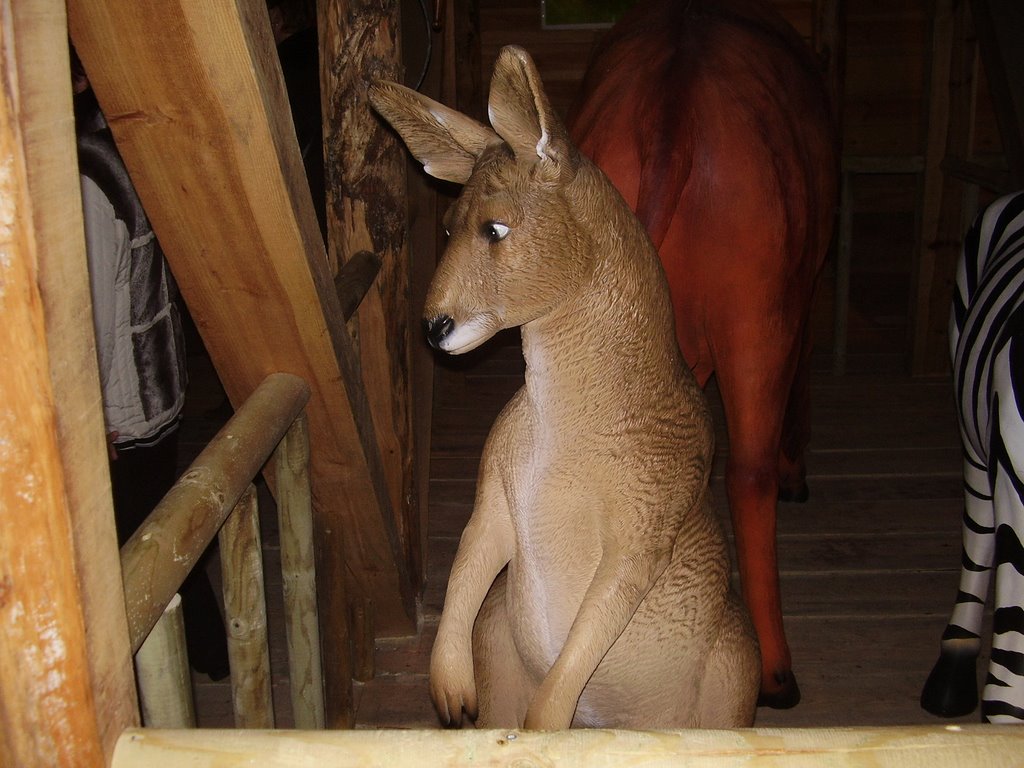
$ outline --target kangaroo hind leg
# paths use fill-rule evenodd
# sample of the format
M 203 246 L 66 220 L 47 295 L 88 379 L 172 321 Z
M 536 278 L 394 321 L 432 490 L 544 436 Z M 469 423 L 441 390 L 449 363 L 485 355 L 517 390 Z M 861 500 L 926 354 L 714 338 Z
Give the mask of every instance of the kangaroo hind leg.
M 474 671 L 477 687 L 479 712 L 476 722 L 477 728 L 522 728 L 528 706 L 536 687 L 531 681 L 522 662 L 512 636 L 506 601 L 506 574 L 504 570 L 495 580 L 480 610 L 474 626 L 473 639 Z
M 714 646 L 709 654 L 701 686 L 700 708 L 698 728 L 727 728 L 750 727 L 754 724 L 761 673 L 761 662 L 754 629 L 735 597 L 730 595 L 723 611 L 721 628 Z

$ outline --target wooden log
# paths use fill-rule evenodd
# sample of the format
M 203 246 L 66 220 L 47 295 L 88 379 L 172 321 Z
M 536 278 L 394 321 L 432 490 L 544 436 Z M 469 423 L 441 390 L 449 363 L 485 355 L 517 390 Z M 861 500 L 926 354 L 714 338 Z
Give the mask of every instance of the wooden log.
M 136 650 L 155 623 L 163 609 L 208 545 L 252 479 L 259 471 L 305 404 L 309 391 L 304 381 L 289 374 L 272 374 L 235 413 L 122 548 L 121 559 L 126 607 L 132 648 Z
M 413 316 L 410 299 L 410 261 L 407 241 L 406 156 L 392 131 L 379 119 L 367 101 L 366 88 L 371 78 L 402 79 L 399 42 L 399 0 L 318 0 L 318 18 L 329 262 L 338 270 L 360 251 L 369 250 L 381 259 L 380 274 L 360 305 L 351 327 L 356 339 L 359 369 L 365 388 L 395 524 L 387 528 L 394 550 L 402 553 L 404 569 L 417 592 L 421 585 L 420 531 L 424 524 L 417 502 L 410 384 L 412 328 L 420 329 L 419 318 Z M 378 604 L 372 607 L 378 631 L 387 632 Z
M 993 768 L 1018 765 L 1024 745 L 1024 730 L 979 725 L 830 729 L 773 729 L 681 731 L 622 731 L 578 729 L 551 733 L 510 731 L 362 731 L 315 733 L 289 731 L 253 732 L 199 730 L 170 732 L 129 730 L 120 738 L 112 768 L 175 768 L 186 763 L 193 768 L 258 761 L 261 766 L 317 767 L 324 766 L 372 768 L 481 765 L 492 766 L 609 766 L 674 765 L 747 768 L 844 766 L 958 768 L 963 765 L 982 765 Z
M 264 577 L 256 488 L 250 483 L 228 516 L 218 535 L 230 663 L 234 722 L 236 728 L 275 728 Z
M 40 82 L 30 75 L 59 78 L 61 36 L 41 34 L 43 25 L 62 25 L 62 5 L 42 1 L 26 4 L 0 0 L 0 138 L 0 348 L 8 364 L 0 378 L 0 764 L 7 766 L 66 765 L 101 766 L 104 760 L 90 675 L 91 666 L 75 563 L 68 498 L 65 492 L 63 457 L 58 441 L 56 408 L 51 384 L 44 311 L 38 283 L 40 260 L 44 255 L 37 231 L 48 218 L 37 209 L 28 170 L 35 157 L 26 150 L 31 141 L 55 136 L 54 131 L 68 131 L 57 113 L 32 113 L 41 105 L 28 91 Z M 36 44 L 48 44 L 57 62 L 41 62 Z M 93 642 L 104 642 L 103 630 Z M 61 201 L 73 206 L 73 197 Z M 39 127 L 43 136 L 31 135 Z
M 175 594 L 136 654 L 135 660 L 143 722 L 147 728 L 196 728 L 196 721 L 190 670 L 186 647 L 184 621 L 180 595 Z
M 76 571 L 88 640 L 85 646 L 92 688 L 96 693 L 97 719 L 105 754 L 109 755 L 121 730 L 140 722 L 121 589 L 120 563 L 111 500 L 101 396 L 96 362 L 88 272 L 85 251 L 73 121 L 70 105 L 70 84 L 66 37 L 66 14 L 64 0 L 20 0 L 9 3 L 10 14 L 3 15 L 15 45 L 11 62 L 18 74 L 15 101 L 21 105 L 16 118 L 21 125 L 28 193 L 34 204 L 31 219 L 26 219 L 33 232 L 36 250 L 36 277 L 45 323 L 47 358 L 67 505 L 70 512 Z
M 282 578 L 285 613 L 285 633 L 288 650 L 289 676 L 294 724 L 298 729 L 324 729 L 325 718 L 322 659 L 317 606 L 314 539 L 308 466 L 309 454 L 308 426 L 304 415 L 300 414 L 275 451 L 275 467 L 278 495 L 277 500 Z M 343 697 L 333 705 L 344 714 L 339 719 L 344 728 L 354 726 L 354 710 L 351 681 L 352 673 L 351 636 L 346 621 L 338 644 L 340 651 L 330 662 L 339 667 L 338 678 L 350 681 L 336 690 Z
M 237 408 L 272 370 L 293 373 L 311 383 L 309 415 L 315 522 L 322 562 L 317 570 L 327 621 L 345 608 L 336 604 L 333 586 L 348 578 L 356 594 L 373 597 L 381 629 L 398 635 L 414 627 L 415 596 L 402 559 L 393 548 L 393 515 L 365 393 L 329 271 L 292 124 L 264 0 L 211 4 L 197 0 L 71 0 L 68 10 L 72 36 L 116 140 L 229 398 Z M 335 652 L 334 634 L 327 630 L 322 640 L 331 653 Z

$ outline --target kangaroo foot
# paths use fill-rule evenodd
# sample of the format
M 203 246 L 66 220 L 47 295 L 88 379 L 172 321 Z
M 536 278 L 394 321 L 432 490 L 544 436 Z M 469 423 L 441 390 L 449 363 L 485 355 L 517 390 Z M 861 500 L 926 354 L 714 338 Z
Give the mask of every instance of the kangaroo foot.
M 766 684 L 763 680 L 761 691 L 758 698 L 757 706 L 775 709 L 788 709 L 796 706 L 801 698 L 799 687 L 792 671 L 786 671 L 774 672 L 771 676 L 771 684 Z

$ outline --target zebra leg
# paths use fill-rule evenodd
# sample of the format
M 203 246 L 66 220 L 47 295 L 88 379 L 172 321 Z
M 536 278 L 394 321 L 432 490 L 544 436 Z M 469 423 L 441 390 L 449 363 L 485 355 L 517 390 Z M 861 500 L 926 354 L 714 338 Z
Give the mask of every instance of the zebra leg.
M 1024 406 L 1024 311 L 1015 312 L 1017 326 L 1008 345 L 998 354 L 993 367 L 993 376 L 998 394 L 994 404 L 990 458 L 995 468 L 993 489 L 995 520 L 995 585 L 992 645 L 988 673 L 982 699 L 982 719 L 995 723 L 1024 723 L 1024 549 L 1020 540 L 1024 533 L 1024 421 L 1021 410 Z
M 942 637 L 940 655 L 923 688 L 920 703 L 925 710 L 940 717 L 957 717 L 971 713 L 978 706 L 977 660 L 980 650 L 980 634 L 994 554 L 994 514 L 987 469 L 982 465 L 965 456 L 964 468 L 965 504 L 962 533 L 963 541 L 960 585 L 951 618 Z

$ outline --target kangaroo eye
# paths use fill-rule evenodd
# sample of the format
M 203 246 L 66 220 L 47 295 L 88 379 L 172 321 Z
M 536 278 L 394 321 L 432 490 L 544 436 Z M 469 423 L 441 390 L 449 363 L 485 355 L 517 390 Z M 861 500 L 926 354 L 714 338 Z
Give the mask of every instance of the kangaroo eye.
M 482 229 L 484 236 L 493 243 L 503 240 L 509 234 L 509 227 L 501 222 L 493 221 L 485 223 Z

